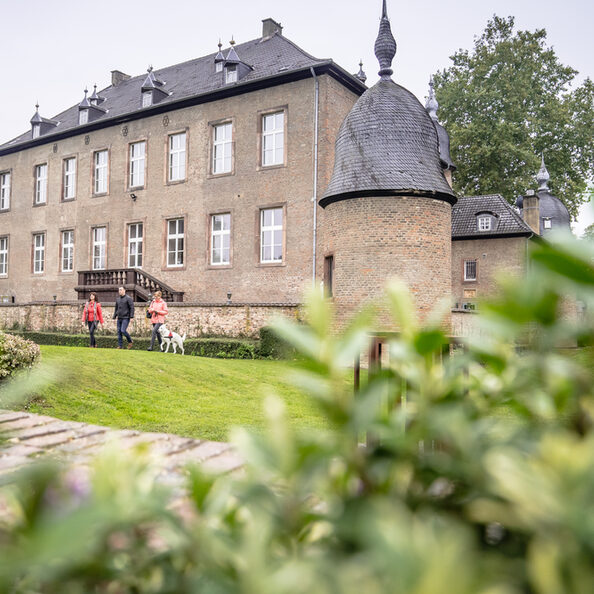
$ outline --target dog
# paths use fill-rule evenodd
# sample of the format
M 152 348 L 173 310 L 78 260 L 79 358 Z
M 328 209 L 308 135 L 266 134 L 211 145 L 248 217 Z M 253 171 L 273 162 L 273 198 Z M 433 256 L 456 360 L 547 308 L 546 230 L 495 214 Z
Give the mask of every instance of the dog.
M 171 344 L 173 347 L 173 351 L 175 355 L 177 352 L 177 347 L 179 347 L 183 356 L 185 353 L 183 344 L 186 338 L 186 333 L 182 336 L 175 332 L 171 332 L 164 324 L 158 329 L 162 339 L 160 347 L 161 351 L 166 343 L 165 353 L 167 353 Z

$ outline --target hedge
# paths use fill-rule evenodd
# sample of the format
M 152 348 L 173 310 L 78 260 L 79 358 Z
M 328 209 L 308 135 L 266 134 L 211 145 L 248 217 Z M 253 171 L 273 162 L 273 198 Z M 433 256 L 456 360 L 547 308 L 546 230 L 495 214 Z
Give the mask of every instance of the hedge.
M 187 338 L 184 344 L 185 354 L 216 358 L 253 359 L 259 356 L 257 341 L 252 341 L 245 339 L 219 338 Z M 20 331 L 14 333 L 41 345 L 50 345 L 88 347 L 89 343 L 89 334 L 68 334 L 52 332 Z M 95 334 L 98 348 L 117 348 L 117 335 Z M 150 344 L 150 337 L 138 337 L 133 339 L 134 349 L 139 350 L 146 350 Z M 171 346 L 168 352 L 172 352 Z
M 296 352 L 294 348 L 278 336 L 271 327 L 262 327 L 259 332 L 260 339 L 259 350 L 259 356 L 263 358 L 280 359 L 295 358 Z

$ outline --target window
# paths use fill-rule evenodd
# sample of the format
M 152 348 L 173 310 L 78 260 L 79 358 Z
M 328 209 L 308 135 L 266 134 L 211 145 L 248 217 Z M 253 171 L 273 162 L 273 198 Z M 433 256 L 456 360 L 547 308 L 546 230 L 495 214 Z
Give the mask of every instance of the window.
M 128 267 L 133 268 L 142 268 L 143 250 L 143 223 L 135 223 L 128 226 Z
M 145 140 L 140 142 L 130 144 L 130 179 L 129 184 L 131 188 L 136 187 L 140 187 L 144 185 L 145 175 L 145 164 L 146 144 Z
M 486 231 L 491 230 L 492 226 L 492 221 L 491 216 L 487 215 L 485 216 L 479 216 L 478 219 L 478 230 L 481 231 Z
M 226 68 L 226 83 L 230 83 L 238 81 L 237 80 L 237 66 L 235 65 L 228 65 Z
M 549 218 L 544 218 L 543 221 L 543 228 L 546 229 L 551 229 L 552 227 L 552 220 Z
M 62 239 L 61 268 L 62 272 L 69 272 L 73 271 L 74 253 L 74 230 L 67 230 L 62 232 Z
M 107 193 L 108 173 L 108 151 L 106 150 L 96 151 L 94 155 L 94 193 L 96 194 Z
M 96 227 L 92 229 L 92 266 L 93 270 L 101 270 L 106 268 L 106 227 L 102 226 L 103 227 Z
M 334 255 L 325 257 L 324 263 L 324 290 L 325 296 L 329 298 L 333 297 L 333 287 L 334 265 Z
M 222 72 L 223 68 L 223 63 L 222 61 L 215 63 L 215 72 Z
M 184 265 L 184 219 L 180 218 L 167 221 L 167 267 L 180 267 Z
M 76 192 L 75 190 L 76 186 L 76 160 L 74 157 L 68 158 L 63 161 L 63 200 L 74 199 Z
M 213 156 L 212 173 L 216 174 L 232 172 L 232 123 L 229 122 L 213 126 Z
M 279 208 L 265 209 L 261 210 L 260 225 L 260 243 L 261 247 L 260 262 L 262 263 L 281 262 L 283 258 L 283 208 Z
M 152 105 L 152 91 L 147 91 L 142 93 L 142 107 L 147 107 Z
M 88 109 L 81 109 L 79 112 L 79 125 L 85 124 L 88 123 L 89 111 Z
M 8 238 L 8 236 L 0 237 L 0 276 L 6 276 L 8 273 Z
M 464 263 L 464 281 L 477 281 L 477 264 L 476 260 L 465 260 Z
M 186 134 L 184 131 L 183 133 L 175 134 L 169 136 L 169 171 L 168 173 L 169 181 L 177 181 L 184 180 L 186 176 Z
M 34 251 L 33 264 L 33 272 L 36 274 L 40 274 L 44 272 L 45 264 L 45 233 L 33 234 L 33 247 Z
M 262 116 L 262 166 L 280 165 L 284 163 L 284 112 L 276 112 L 278 113 L 269 114 Z
M 0 210 L 6 210 L 10 208 L 10 196 L 11 176 L 10 172 L 0 173 Z
M 39 137 L 40 135 L 40 124 L 34 124 L 32 128 L 32 138 L 34 139 Z
M 231 216 L 228 212 L 224 214 L 219 214 L 211 216 L 211 265 L 226 265 L 230 264 L 230 232 Z
M 47 200 L 47 171 L 48 167 L 47 164 L 43 164 L 35 166 L 35 195 L 34 204 L 45 204 Z

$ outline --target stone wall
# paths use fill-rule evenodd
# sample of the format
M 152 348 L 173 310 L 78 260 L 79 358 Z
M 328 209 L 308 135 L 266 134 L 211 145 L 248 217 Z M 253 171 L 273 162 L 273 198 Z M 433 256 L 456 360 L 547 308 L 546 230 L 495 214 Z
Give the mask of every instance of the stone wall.
M 189 337 L 212 336 L 243 337 L 257 337 L 261 327 L 268 325 L 273 317 L 281 315 L 295 319 L 300 317 L 299 305 L 290 304 L 253 305 L 249 304 L 211 304 L 173 303 L 168 305 L 169 313 L 167 324 L 170 329 L 187 333 Z M 0 304 L 0 329 L 8 331 L 12 329 L 23 329 L 37 331 L 62 331 L 68 333 L 79 333 L 87 330 L 81 322 L 83 306 L 80 302 L 45 302 L 43 303 L 11 304 Z M 135 316 L 129 330 L 132 336 L 149 335 L 152 328 L 150 321 L 145 316 L 146 304 L 137 302 Z M 112 303 L 106 303 L 102 305 L 106 331 L 116 333 L 116 324 L 112 317 L 114 308 Z

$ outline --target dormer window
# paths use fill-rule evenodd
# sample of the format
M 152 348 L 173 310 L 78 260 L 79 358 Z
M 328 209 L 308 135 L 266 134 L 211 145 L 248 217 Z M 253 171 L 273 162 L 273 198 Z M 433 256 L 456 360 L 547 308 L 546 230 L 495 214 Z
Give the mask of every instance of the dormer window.
M 88 109 L 83 109 L 79 111 L 79 125 L 87 124 L 89 115 Z
M 549 218 L 543 218 L 543 228 L 546 229 L 552 229 L 552 220 Z
M 215 65 L 215 72 L 222 72 L 223 68 L 223 62 L 217 62 Z
M 492 217 L 489 215 L 482 215 L 478 217 L 478 230 L 481 231 L 488 231 L 492 229 Z
M 227 66 L 226 65 L 225 75 L 225 79 L 227 84 L 235 82 L 237 82 L 237 65 L 235 64 L 231 64 Z
M 142 107 L 147 107 L 152 105 L 152 91 L 146 91 L 142 93 Z
M 32 138 L 34 139 L 39 137 L 40 135 L 40 124 L 34 124 L 32 127 Z

